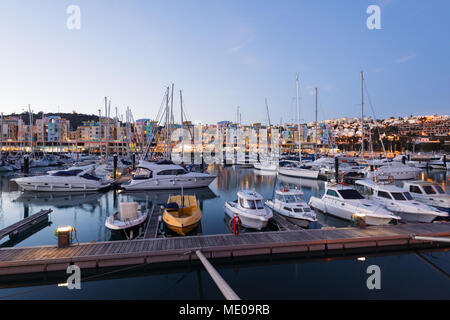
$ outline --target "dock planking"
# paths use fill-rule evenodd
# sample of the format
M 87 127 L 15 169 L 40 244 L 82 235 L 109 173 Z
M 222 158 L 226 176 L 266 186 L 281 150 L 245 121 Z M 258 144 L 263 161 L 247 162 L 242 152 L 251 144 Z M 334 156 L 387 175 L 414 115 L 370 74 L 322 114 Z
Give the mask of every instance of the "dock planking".
M 344 228 L 256 232 L 243 233 L 238 236 L 229 234 L 163 238 L 147 238 L 128 241 L 119 241 L 76 244 L 66 248 L 58 248 L 54 246 L 7 248 L 0 249 L 0 274 L 17 274 L 61 270 L 65 270 L 69 264 L 118 266 L 145 263 L 154 263 L 193 260 L 197 259 L 193 251 L 199 248 L 207 258 L 242 256 L 255 256 L 282 253 L 308 253 L 313 252 L 327 255 L 340 250 L 357 249 L 367 253 L 373 252 L 381 248 L 400 247 L 406 249 L 416 246 L 442 247 L 446 244 L 427 241 L 410 240 L 412 235 L 450 237 L 450 222 L 428 224 L 407 224 L 383 226 L 373 226 L 361 229 L 350 227 Z

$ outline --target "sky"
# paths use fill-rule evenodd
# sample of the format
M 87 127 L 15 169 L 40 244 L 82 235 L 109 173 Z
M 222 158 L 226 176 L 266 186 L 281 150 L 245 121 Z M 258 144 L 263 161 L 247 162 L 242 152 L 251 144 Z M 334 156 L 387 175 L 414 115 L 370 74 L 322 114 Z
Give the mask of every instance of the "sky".
M 210 123 L 225 120 L 235 121 L 237 106 L 241 109 L 242 123 L 267 122 L 265 103 L 267 97 L 271 123 L 296 121 L 296 96 L 295 77 L 298 72 L 300 81 L 300 119 L 305 122 L 313 121 L 315 112 L 314 88 L 318 87 L 318 120 L 342 117 L 359 117 L 361 111 L 360 70 L 364 71 L 367 89 L 373 108 L 372 113 L 366 92 L 366 115 L 378 118 L 425 114 L 449 114 L 450 106 L 450 0 L 419 1 L 415 0 L 272 0 L 147 0 L 0 0 L 0 111 L 5 114 L 24 111 L 30 103 L 33 112 L 73 112 L 98 114 L 98 108 L 104 109 L 104 96 L 111 100 L 112 116 L 117 106 L 121 115 L 129 105 L 135 118 L 156 118 L 167 86 L 175 83 L 174 102 L 175 120 L 179 121 L 179 90 L 183 91 L 183 104 L 189 120 Z M 374 4 L 381 8 L 381 29 L 368 30 L 366 23 L 368 6 Z M 71 4 L 80 7 L 80 29 L 68 29 L 67 20 L 72 16 L 66 10 Z

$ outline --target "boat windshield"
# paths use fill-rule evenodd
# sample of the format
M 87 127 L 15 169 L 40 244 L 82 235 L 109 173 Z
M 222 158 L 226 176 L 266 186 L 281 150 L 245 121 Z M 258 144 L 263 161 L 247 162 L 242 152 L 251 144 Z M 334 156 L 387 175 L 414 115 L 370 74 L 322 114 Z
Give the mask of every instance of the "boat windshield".
M 264 206 L 261 200 L 250 200 L 242 199 L 241 198 L 240 203 L 243 208 L 255 210 L 256 209 L 263 209 L 264 207 Z
M 133 177 L 134 180 L 144 179 L 148 179 L 152 177 L 152 171 L 149 170 L 145 168 L 139 167 L 136 171 Z
M 407 200 L 413 200 L 413 198 L 409 192 L 405 192 L 403 193 Z
M 427 195 L 428 194 L 436 194 L 435 190 L 431 187 L 433 186 L 428 185 L 427 186 L 423 186 L 423 188 Z
M 392 197 L 396 200 L 400 200 L 402 201 L 406 200 L 405 195 L 404 197 L 403 193 L 399 192 L 391 192 Z
M 443 194 L 445 194 L 445 192 L 441 186 L 437 185 L 435 186 L 434 186 L 438 193 Z
M 83 178 L 89 180 L 97 181 L 101 180 L 101 179 L 97 177 L 87 173 L 84 174 L 80 176 Z
M 338 190 L 339 194 L 341 195 L 343 199 L 355 200 L 360 199 L 364 199 L 364 198 L 357 190 L 353 189 L 347 189 L 345 190 Z
M 72 170 L 58 171 L 52 174 L 52 176 L 75 176 L 82 172 L 84 170 L 80 170 L 78 169 L 76 170 Z
M 284 198 L 286 203 L 296 203 L 301 201 L 301 197 L 297 195 L 285 195 Z

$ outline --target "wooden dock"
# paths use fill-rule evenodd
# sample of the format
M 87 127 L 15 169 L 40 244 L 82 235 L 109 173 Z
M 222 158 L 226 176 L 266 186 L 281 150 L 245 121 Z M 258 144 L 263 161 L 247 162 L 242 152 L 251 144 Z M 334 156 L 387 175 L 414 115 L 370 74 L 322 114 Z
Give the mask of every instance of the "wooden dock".
M 282 231 L 245 233 L 235 237 L 231 234 L 182 237 L 144 239 L 128 241 L 117 241 L 79 244 L 64 248 L 58 248 L 54 245 L 48 246 L 0 249 L 0 275 L 35 273 L 65 270 L 70 264 L 75 264 L 82 268 L 95 268 L 142 264 L 155 264 L 159 263 L 198 260 L 195 250 L 200 250 L 207 259 L 264 256 L 268 258 L 273 255 L 290 254 L 312 257 L 321 255 L 330 256 L 356 252 L 365 253 L 372 253 L 382 251 L 405 250 L 417 248 L 432 248 L 449 246 L 449 244 L 436 242 L 411 239 L 414 235 L 438 237 L 450 237 L 450 223 L 445 223 L 387 225 L 383 226 L 373 226 L 362 229 L 356 228 L 319 229 L 295 231 Z
M 150 217 L 149 217 L 144 234 L 144 239 L 148 239 L 157 238 L 158 234 L 159 223 L 161 215 L 161 210 L 159 206 L 155 205 L 151 211 Z
M 42 210 L 37 213 L 30 216 L 1 230 L 0 231 L 0 239 L 2 239 L 6 236 L 9 236 L 11 239 L 22 234 L 28 232 L 32 228 L 40 224 L 48 221 L 48 215 L 52 212 L 51 208 L 46 210 Z

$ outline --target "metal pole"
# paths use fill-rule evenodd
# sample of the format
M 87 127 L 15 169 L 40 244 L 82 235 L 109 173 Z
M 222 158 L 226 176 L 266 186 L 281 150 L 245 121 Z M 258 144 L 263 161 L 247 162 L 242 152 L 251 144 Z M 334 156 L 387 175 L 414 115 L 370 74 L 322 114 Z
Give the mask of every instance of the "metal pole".
M 315 134 L 315 138 L 314 155 L 315 155 L 314 159 L 317 160 L 317 122 L 318 100 L 318 89 L 316 86 L 315 91 Z
M 210 275 L 220 290 L 227 300 L 240 300 L 240 299 L 237 295 L 216 270 L 210 263 L 202 253 L 201 251 L 197 250 L 196 249 L 196 254 L 198 258 L 199 258 L 203 265 Z
M 432 241 L 437 242 L 445 242 L 450 243 L 450 238 L 439 237 L 435 237 L 417 236 L 413 236 L 413 239 L 416 240 Z
M 363 71 L 361 71 L 361 143 L 362 141 L 361 148 L 361 152 L 363 160 L 364 158 L 364 112 L 364 104 L 363 87 L 363 83 L 364 79 L 363 75 Z

